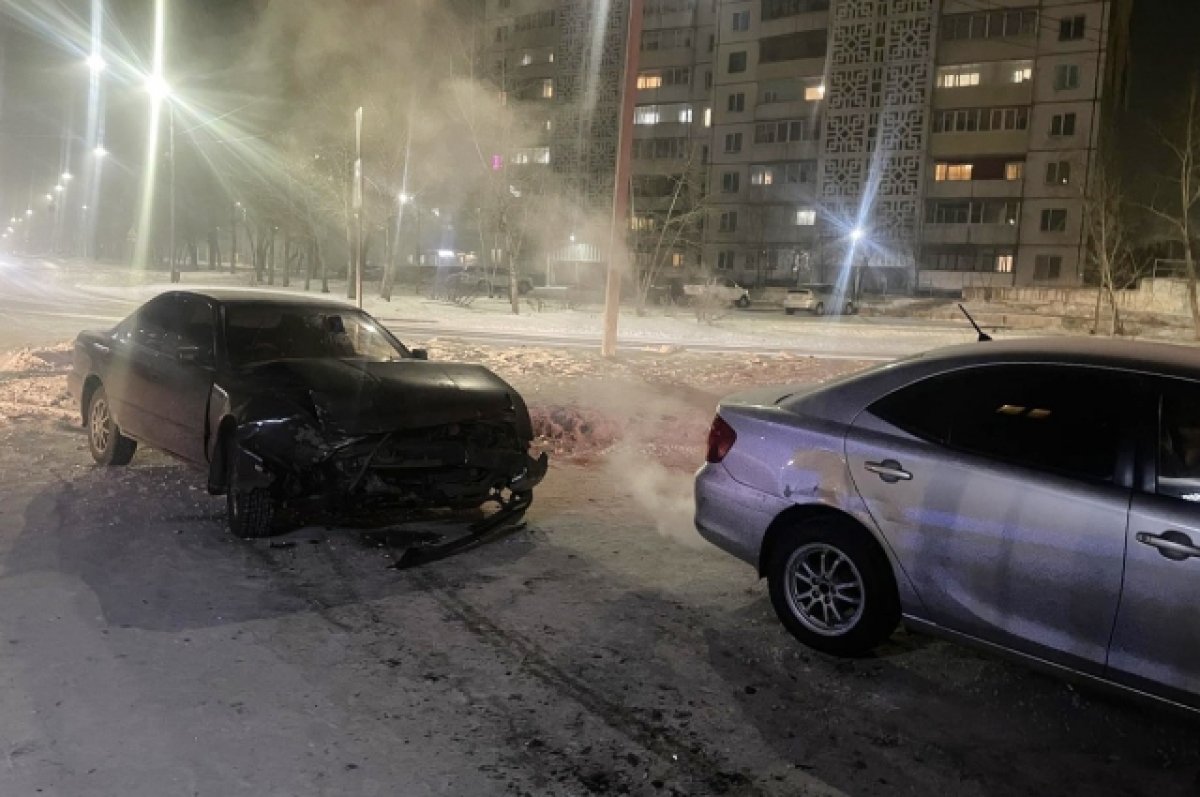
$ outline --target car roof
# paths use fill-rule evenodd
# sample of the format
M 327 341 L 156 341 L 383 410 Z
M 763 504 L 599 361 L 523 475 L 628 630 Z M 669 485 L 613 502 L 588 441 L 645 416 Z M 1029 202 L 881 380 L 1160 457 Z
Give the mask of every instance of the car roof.
M 931 351 L 914 359 L 941 366 L 948 370 L 968 365 L 991 363 L 1022 363 L 1073 364 L 1127 370 L 1200 380 L 1200 348 L 1175 344 L 1107 338 L 1062 336 L 1064 337 L 1002 339 L 958 345 Z
M 219 304 L 263 303 L 294 306 L 301 305 L 310 306 L 314 305 L 334 307 L 346 310 L 358 309 L 347 302 L 322 295 L 315 296 L 306 294 L 256 289 L 222 288 L 196 288 L 193 289 L 170 291 L 161 295 L 188 295 L 203 298 Z

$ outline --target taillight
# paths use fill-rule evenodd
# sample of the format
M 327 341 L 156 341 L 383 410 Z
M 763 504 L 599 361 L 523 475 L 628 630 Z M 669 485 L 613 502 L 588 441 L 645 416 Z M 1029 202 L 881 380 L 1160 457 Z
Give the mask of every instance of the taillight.
M 732 427 L 718 415 L 714 419 L 709 432 L 706 459 L 708 463 L 719 463 L 726 457 L 736 440 L 736 433 Z

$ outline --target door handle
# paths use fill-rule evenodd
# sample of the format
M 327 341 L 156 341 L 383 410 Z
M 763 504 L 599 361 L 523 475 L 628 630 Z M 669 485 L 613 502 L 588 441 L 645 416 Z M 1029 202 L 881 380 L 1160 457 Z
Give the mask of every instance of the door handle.
M 877 474 L 883 481 L 890 484 L 899 482 L 912 480 L 913 476 L 910 472 L 906 471 L 898 461 L 891 459 L 887 459 L 880 462 L 875 462 L 867 461 L 864 466 L 867 471 Z
M 1156 548 L 1162 556 L 1173 561 L 1182 561 L 1194 557 L 1200 558 L 1200 547 L 1195 546 L 1189 536 L 1181 532 L 1172 530 L 1156 535 L 1145 532 L 1140 532 L 1135 535 L 1136 540 L 1140 543 Z

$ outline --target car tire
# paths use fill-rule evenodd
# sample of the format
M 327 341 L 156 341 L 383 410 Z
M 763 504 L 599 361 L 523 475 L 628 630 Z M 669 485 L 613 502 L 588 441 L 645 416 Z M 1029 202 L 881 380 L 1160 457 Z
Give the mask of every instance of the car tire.
M 745 309 L 749 307 L 751 302 L 748 296 L 744 295 L 737 300 L 736 305 L 738 308 Z
M 796 311 L 794 308 L 785 308 L 785 314 L 790 316 L 795 315 Z
M 275 501 L 269 490 L 264 488 L 255 488 L 248 490 L 238 490 L 236 477 L 237 459 L 232 451 L 233 443 L 229 442 L 226 449 L 228 481 L 226 492 L 227 506 L 227 521 L 230 532 L 235 536 L 245 539 L 252 539 L 270 536 L 273 530 L 275 507 Z
M 809 647 L 837 656 L 850 657 L 865 655 L 890 636 L 900 620 L 900 604 L 890 563 L 873 538 L 853 522 L 832 518 L 807 522 L 781 540 L 772 552 L 766 569 L 771 601 L 778 618 L 791 634 Z
M 853 315 L 855 312 L 855 307 L 852 301 L 848 301 L 845 305 L 843 313 L 846 315 Z
M 817 316 L 823 316 L 825 313 L 825 307 L 823 302 L 818 302 L 813 309 L 813 314 Z
M 93 391 L 88 404 L 87 423 L 89 452 L 97 464 L 105 466 L 125 466 L 130 462 L 137 448 L 136 441 L 123 435 L 111 414 L 111 409 L 104 386 L 100 385 Z

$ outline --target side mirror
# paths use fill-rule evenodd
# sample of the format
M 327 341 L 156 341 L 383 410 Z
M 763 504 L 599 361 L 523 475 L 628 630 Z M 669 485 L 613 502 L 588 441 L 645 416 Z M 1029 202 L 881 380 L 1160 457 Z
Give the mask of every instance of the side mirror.
M 428 351 L 425 349 L 411 349 L 410 352 L 413 359 L 425 361 L 429 359 L 428 355 Z

